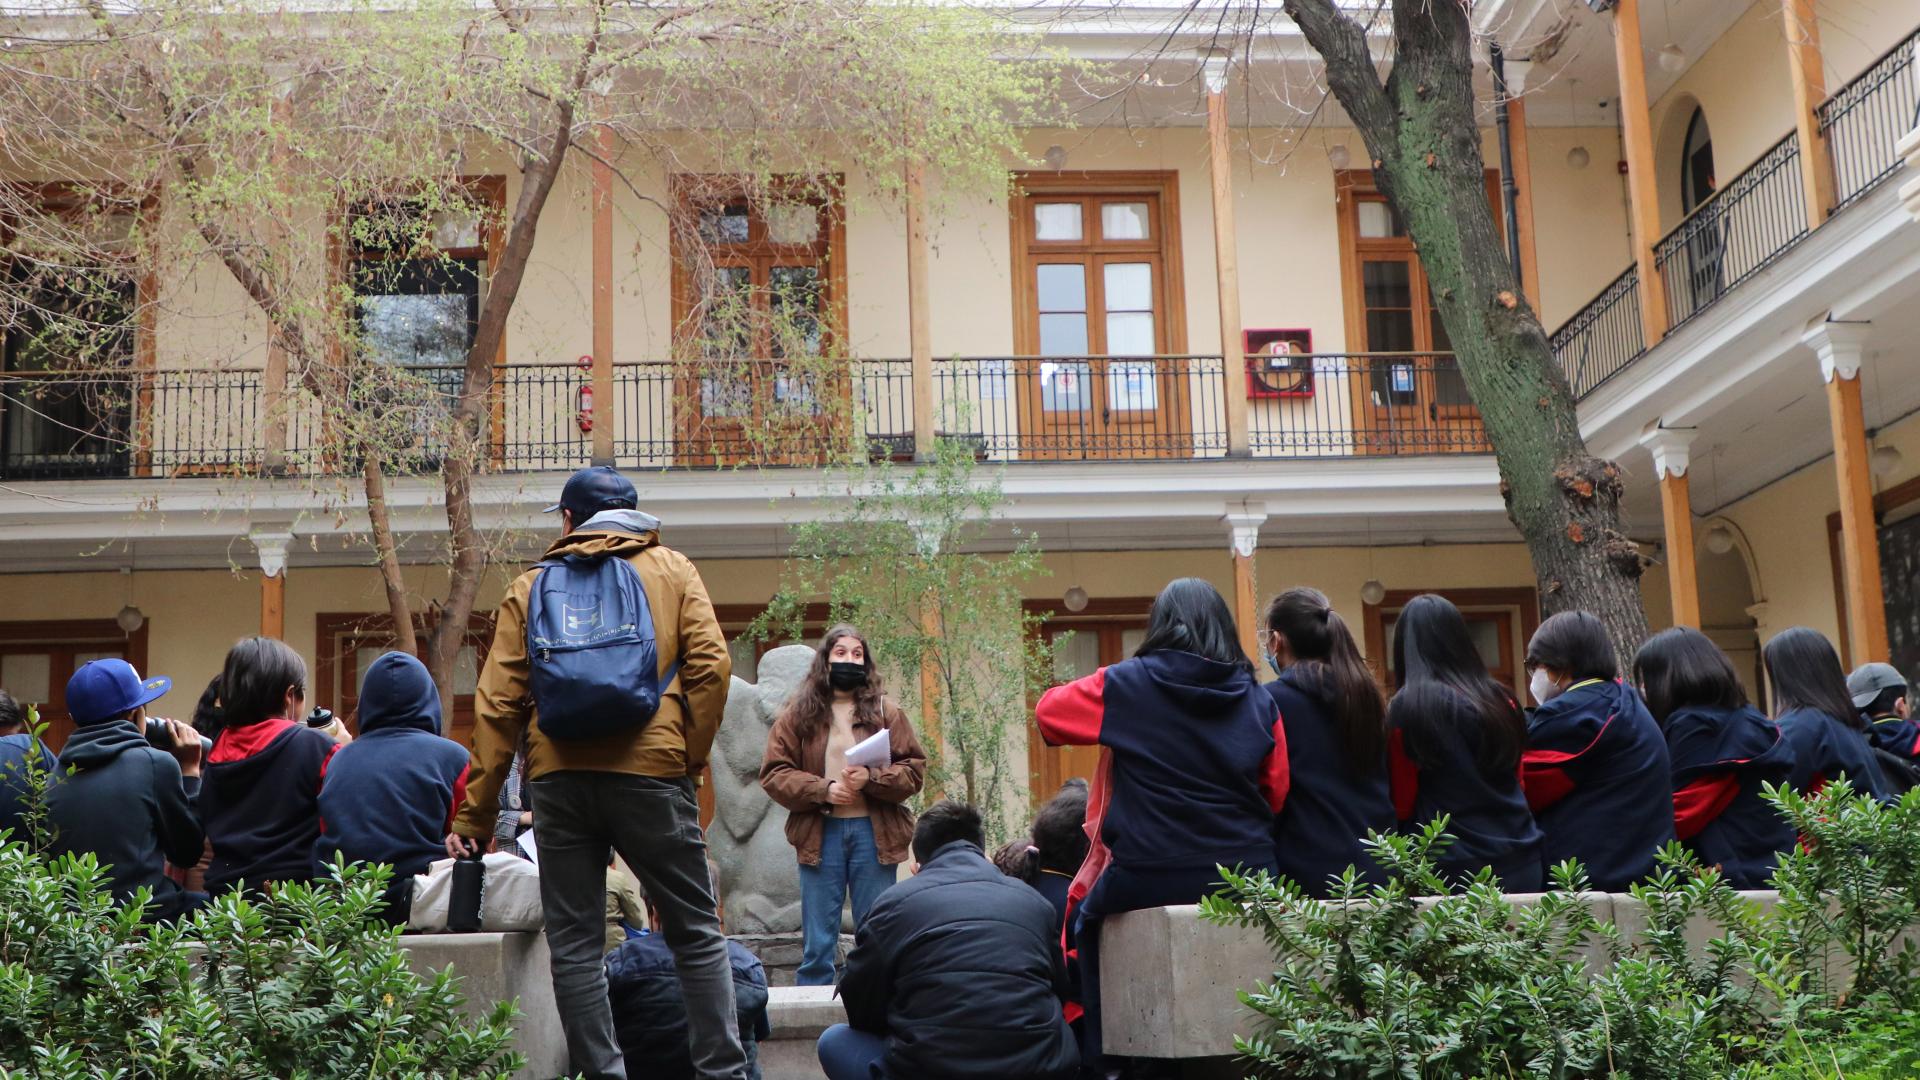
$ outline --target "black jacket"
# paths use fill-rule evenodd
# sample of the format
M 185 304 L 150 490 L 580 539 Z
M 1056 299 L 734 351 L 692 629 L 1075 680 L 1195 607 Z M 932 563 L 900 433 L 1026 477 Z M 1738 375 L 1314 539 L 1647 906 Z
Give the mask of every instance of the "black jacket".
M 661 933 L 649 933 L 627 939 L 606 957 L 605 965 L 610 1005 L 623 1056 L 632 1064 L 646 1063 L 644 1075 L 659 1080 L 692 1080 L 696 1076 L 689 1043 L 686 1005 L 673 954 Z M 771 1036 L 767 1007 L 769 996 L 763 963 L 739 943 L 730 939 L 727 943 L 733 982 L 740 1040 L 747 1055 L 749 1080 L 760 1080 L 757 1045 Z
M 198 777 L 184 779 L 173 755 L 150 747 L 142 731 L 125 722 L 115 720 L 78 727 L 68 739 L 58 762 L 61 772 L 71 772 L 46 795 L 48 821 L 54 831 L 54 854 L 93 852 L 106 870 L 115 902 L 125 903 L 141 885 L 153 890 L 147 915 L 158 920 L 179 914 L 184 893 L 164 872 L 164 860 L 188 868 L 198 863 L 205 838 L 193 803 L 201 785 Z
M 851 1027 L 888 1037 L 881 1069 L 890 1080 L 1066 1080 L 1078 1073 L 1078 1055 L 1060 1005 L 1068 985 L 1058 949 L 1049 937 L 1055 918 L 1052 906 L 1033 889 L 998 872 L 975 845 L 960 840 L 941 847 L 916 875 L 881 894 L 859 930 L 839 989 Z

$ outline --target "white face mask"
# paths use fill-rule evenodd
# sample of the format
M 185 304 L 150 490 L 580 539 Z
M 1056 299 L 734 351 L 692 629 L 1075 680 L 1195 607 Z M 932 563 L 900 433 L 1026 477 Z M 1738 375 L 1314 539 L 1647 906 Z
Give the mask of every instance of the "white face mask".
M 1551 677 L 1546 669 L 1542 667 L 1535 670 L 1531 676 L 1529 684 L 1530 692 L 1537 704 L 1544 704 L 1563 691 Z

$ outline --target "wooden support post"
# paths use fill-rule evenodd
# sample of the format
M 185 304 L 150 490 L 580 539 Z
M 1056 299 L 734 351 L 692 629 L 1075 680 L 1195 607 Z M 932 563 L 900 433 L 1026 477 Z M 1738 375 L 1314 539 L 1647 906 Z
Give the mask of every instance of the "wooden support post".
M 284 638 L 285 628 L 285 579 L 287 553 L 293 538 L 290 532 L 270 532 L 256 531 L 248 535 L 255 547 L 261 572 L 261 603 L 260 634 L 265 637 Z
M 1838 488 L 1843 579 L 1852 659 L 1855 664 L 1889 659 L 1889 644 L 1867 438 L 1859 379 L 1863 350 L 1869 327 L 1866 323 L 1823 322 L 1812 327 L 1802 339 L 1816 351 L 1826 385 Z
M 1645 346 L 1650 347 L 1662 339 L 1669 328 L 1667 296 L 1653 250 L 1661 232 L 1651 128 L 1639 18 L 1639 0 L 1619 0 L 1614 10 L 1615 46 L 1619 85 L 1619 107 L 1627 162 L 1629 197 Z
M 1510 151 L 1516 188 L 1515 213 L 1520 255 L 1522 286 L 1536 314 L 1542 310 L 1543 300 L 1540 291 L 1533 210 L 1531 176 L 1524 99 L 1516 97 L 1508 101 Z
M 614 341 L 613 312 L 612 171 L 610 161 L 612 150 L 611 131 L 605 123 L 594 125 L 594 142 L 598 157 L 592 164 L 592 353 L 593 428 L 591 434 L 591 463 L 608 466 L 615 464 L 616 411 L 614 400 L 613 363 Z
M 1700 624 L 1700 604 L 1689 480 L 1689 448 L 1696 434 L 1693 430 L 1656 427 L 1642 436 L 1641 443 L 1653 454 L 1655 474 L 1659 481 L 1665 533 L 1665 548 L 1673 625 L 1699 628 Z
M 905 181 L 907 248 L 907 278 L 911 371 L 913 449 L 915 461 L 929 461 L 933 455 L 936 431 L 934 372 L 930 335 L 929 248 L 926 219 L 924 176 L 920 164 L 906 166 Z
M 1246 364 L 1242 334 L 1232 182 L 1231 146 L 1229 140 L 1226 57 L 1220 54 L 1206 60 L 1207 118 L 1221 351 L 1223 360 L 1224 404 L 1228 456 L 1250 457 Z
M 1835 181 L 1829 147 L 1818 122 L 1817 109 L 1826 97 L 1824 68 L 1815 0 L 1782 0 L 1786 40 L 1795 105 L 1796 128 L 1807 223 L 1810 231 L 1824 223 L 1834 203 Z
M 1230 509 L 1221 519 L 1227 527 L 1233 561 L 1233 585 L 1232 606 L 1239 639 L 1243 650 L 1259 671 L 1264 671 L 1259 644 L 1260 614 L 1258 603 L 1256 567 L 1254 562 L 1260 528 L 1268 516 L 1261 504 L 1248 504 Z

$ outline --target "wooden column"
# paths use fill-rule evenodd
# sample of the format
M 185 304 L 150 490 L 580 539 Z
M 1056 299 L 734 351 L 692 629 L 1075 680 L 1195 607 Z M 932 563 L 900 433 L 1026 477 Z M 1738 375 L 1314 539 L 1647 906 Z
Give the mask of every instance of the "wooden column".
M 1217 55 L 1204 62 L 1207 88 L 1207 122 L 1218 297 L 1219 329 L 1224 378 L 1224 411 L 1229 456 L 1250 456 L 1246 366 L 1241 322 L 1228 117 L 1226 57 Z
M 1889 646 L 1868 447 L 1859 379 L 1868 323 L 1823 322 L 1810 329 L 1802 339 L 1816 351 L 1826 385 L 1838 488 L 1843 579 L 1852 659 L 1855 664 L 1889 659 Z
M 248 534 L 256 549 L 261 576 L 261 603 L 260 634 L 265 637 L 284 638 L 285 628 L 285 577 L 287 552 L 292 541 L 291 532 L 255 532 Z
M 597 157 L 592 166 L 592 354 L 593 427 L 591 434 L 591 463 L 609 466 L 615 464 L 616 411 L 614 407 L 613 359 L 614 347 L 613 306 L 613 280 L 611 131 L 606 124 L 596 124 L 593 135 Z
M 1831 158 L 1826 139 L 1820 129 L 1816 110 L 1826 97 L 1824 68 L 1815 0 L 1782 0 L 1786 40 L 1795 105 L 1796 131 L 1800 152 L 1800 164 L 1808 229 L 1814 229 L 1823 224 L 1834 202 L 1835 184 Z
M 930 460 L 933 454 L 936 429 L 933 361 L 930 336 L 929 246 L 925 216 L 924 176 L 921 166 L 915 163 L 906 167 L 905 182 L 907 249 L 907 279 L 911 368 L 912 413 L 914 457 L 918 461 Z
M 1650 347 L 1662 339 L 1669 326 L 1666 292 L 1654 257 L 1654 247 L 1661 234 L 1649 106 L 1645 82 L 1644 56 L 1639 23 L 1639 0 L 1619 0 L 1614 11 L 1615 47 L 1619 86 L 1619 105 L 1628 171 L 1629 197 L 1645 345 Z
M 1657 427 L 1642 436 L 1641 443 L 1651 451 L 1659 484 L 1665 533 L 1666 566 L 1668 574 L 1673 625 L 1699 628 L 1700 624 L 1700 604 L 1689 480 L 1689 448 L 1695 436 L 1694 430 Z
M 1524 98 L 1515 97 L 1508 101 L 1510 151 L 1516 188 L 1515 213 L 1520 255 L 1522 286 L 1536 314 L 1542 310 L 1543 301 L 1540 291 L 1533 210 L 1531 175 Z
M 1259 671 L 1263 668 L 1258 638 L 1260 619 L 1256 571 L 1254 562 L 1260 528 L 1268 516 L 1263 505 L 1248 504 L 1231 509 L 1221 518 L 1228 531 L 1233 562 L 1233 589 L 1231 600 L 1239 639 L 1243 650 Z

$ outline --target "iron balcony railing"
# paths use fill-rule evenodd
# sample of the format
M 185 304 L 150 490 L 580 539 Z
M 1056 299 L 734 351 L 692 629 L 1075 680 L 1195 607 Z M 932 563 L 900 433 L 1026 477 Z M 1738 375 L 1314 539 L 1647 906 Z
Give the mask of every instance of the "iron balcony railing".
M 1451 353 L 1357 353 L 1349 354 L 1298 354 L 1281 358 L 1256 356 L 1250 362 L 1249 431 L 1251 450 L 1255 457 L 1292 458 L 1395 456 L 1489 453 L 1483 424 L 1468 395 L 1456 358 Z
M 1629 267 L 1591 302 L 1550 336 L 1550 347 L 1578 400 L 1636 360 L 1646 349 L 1639 290 L 1638 267 Z
M 1804 187 L 1799 172 L 1800 145 L 1795 134 L 1789 133 L 1743 172 L 1715 192 L 1654 246 L 1654 257 L 1665 289 L 1670 327 L 1678 327 L 1780 256 L 1808 234 Z
M 1920 84 L 1916 84 L 1914 66 L 1916 48 L 1920 45 L 1920 30 L 1892 48 L 1817 109 L 1818 126 L 1826 141 L 1834 172 L 1835 209 L 1847 206 L 1865 195 L 1895 171 L 1901 160 L 1894 150 L 1895 142 L 1920 125 Z
M 935 360 L 936 432 L 974 442 L 983 458 L 1001 461 L 1103 461 L 1224 456 L 1227 446 L 1221 356 L 1163 355 L 1157 356 L 970 357 Z

